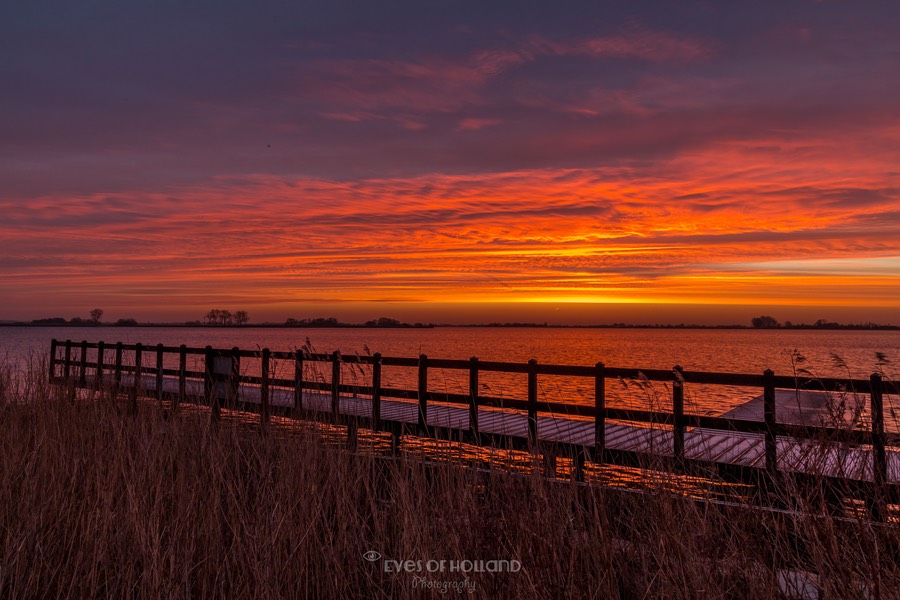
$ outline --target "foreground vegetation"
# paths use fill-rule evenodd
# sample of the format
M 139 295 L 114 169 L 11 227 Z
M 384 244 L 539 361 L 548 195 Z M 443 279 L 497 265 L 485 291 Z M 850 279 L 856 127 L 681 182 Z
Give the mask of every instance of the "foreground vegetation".
M 892 598 L 900 591 L 899 528 L 817 514 L 775 514 L 722 503 L 694 502 L 663 492 L 631 493 L 525 476 L 464 469 L 453 463 L 427 463 L 410 454 L 392 458 L 365 451 L 351 452 L 330 440 L 326 429 L 274 427 L 265 431 L 238 420 L 224 420 L 216 427 L 202 410 L 173 412 L 154 403 L 142 404 L 137 415 L 128 414 L 124 403 L 104 393 L 70 402 L 48 386 L 41 368 L 15 379 L 7 370 L 0 375 L 0 594 L 4 598 L 64 597 L 390 597 L 409 598 L 454 596 L 526 598 L 578 597 L 775 598 L 813 582 L 827 598 Z M 510 561 L 500 570 L 485 562 L 480 570 L 462 561 Z

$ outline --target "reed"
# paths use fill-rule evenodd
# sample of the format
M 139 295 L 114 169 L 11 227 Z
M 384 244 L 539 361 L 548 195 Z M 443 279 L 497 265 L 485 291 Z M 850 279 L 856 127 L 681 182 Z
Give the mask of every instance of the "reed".
M 36 365 L 20 378 L 0 368 L 0 596 L 7 598 L 62 597 L 351 597 L 414 598 L 462 595 L 497 598 L 647 598 L 782 598 L 815 587 L 828 598 L 894 598 L 900 588 L 900 532 L 896 523 L 874 524 L 861 511 L 857 517 L 837 516 L 809 501 L 806 512 L 759 510 L 745 504 L 700 501 L 672 492 L 670 484 L 647 485 L 642 493 L 545 479 L 538 468 L 523 476 L 498 469 L 466 468 L 465 461 L 425 461 L 411 453 L 393 457 L 343 448 L 315 427 L 257 427 L 236 419 L 213 425 L 202 409 L 173 411 L 155 402 L 142 402 L 136 415 L 129 414 L 126 401 L 106 391 L 71 398 L 47 384 L 44 367 Z M 466 572 L 467 561 L 516 560 L 522 569 L 503 572 Z M 796 497 L 809 490 L 785 490 L 785 506 L 797 506 Z M 424 561 L 406 570 L 390 561 Z

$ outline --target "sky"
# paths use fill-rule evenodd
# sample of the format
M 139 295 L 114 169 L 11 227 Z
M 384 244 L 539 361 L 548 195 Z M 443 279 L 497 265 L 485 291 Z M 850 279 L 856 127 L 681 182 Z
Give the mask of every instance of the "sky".
M 577 2 L 381 0 L 377 2 L 92 1 L 48 2 L 37 0 L 0 3 L 0 319 L 71 318 L 102 307 L 106 319 L 194 320 L 213 308 L 248 311 L 253 322 L 328 316 L 355 322 L 385 316 L 411 321 L 461 323 L 521 320 L 564 324 L 645 323 L 749 324 L 751 317 L 768 313 L 780 320 L 900 323 L 900 6 L 892 2 L 787 1 Z

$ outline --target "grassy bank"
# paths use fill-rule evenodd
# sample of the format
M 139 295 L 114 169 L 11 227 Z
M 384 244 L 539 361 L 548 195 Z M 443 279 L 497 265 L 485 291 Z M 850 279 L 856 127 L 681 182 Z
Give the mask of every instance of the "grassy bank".
M 203 412 L 163 412 L 155 403 L 142 404 L 138 416 L 126 414 L 125 403 L 104 395 L 72 402 L 58 397 L 37 368 L 25 377 L 0 376 L 0 596 L 11 598 L 56 597 L 400 597 L 572 597 L 779 598 L 794 569 L 811 573 L 827 598 L 895 597 L 900 589 L 899 528 L 821 515 L 774 515 L 737 506 L 693 502 L 664 492 L 639 494 L 550 482 L 540 477 L 478 472 L 450 464 L 426 464 L 409 457 L 392 459 L 344 450 L 311 429 L 265 432 L 227 419 L 215 428 Z

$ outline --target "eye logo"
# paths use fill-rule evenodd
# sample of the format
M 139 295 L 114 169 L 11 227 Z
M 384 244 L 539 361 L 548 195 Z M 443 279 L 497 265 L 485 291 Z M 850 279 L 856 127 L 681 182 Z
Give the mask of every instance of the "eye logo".
M 375 551 L 367 551 L 362 555 L 364 559 L 371 562 L 375 562 L 381 558 L 381 554 Z

